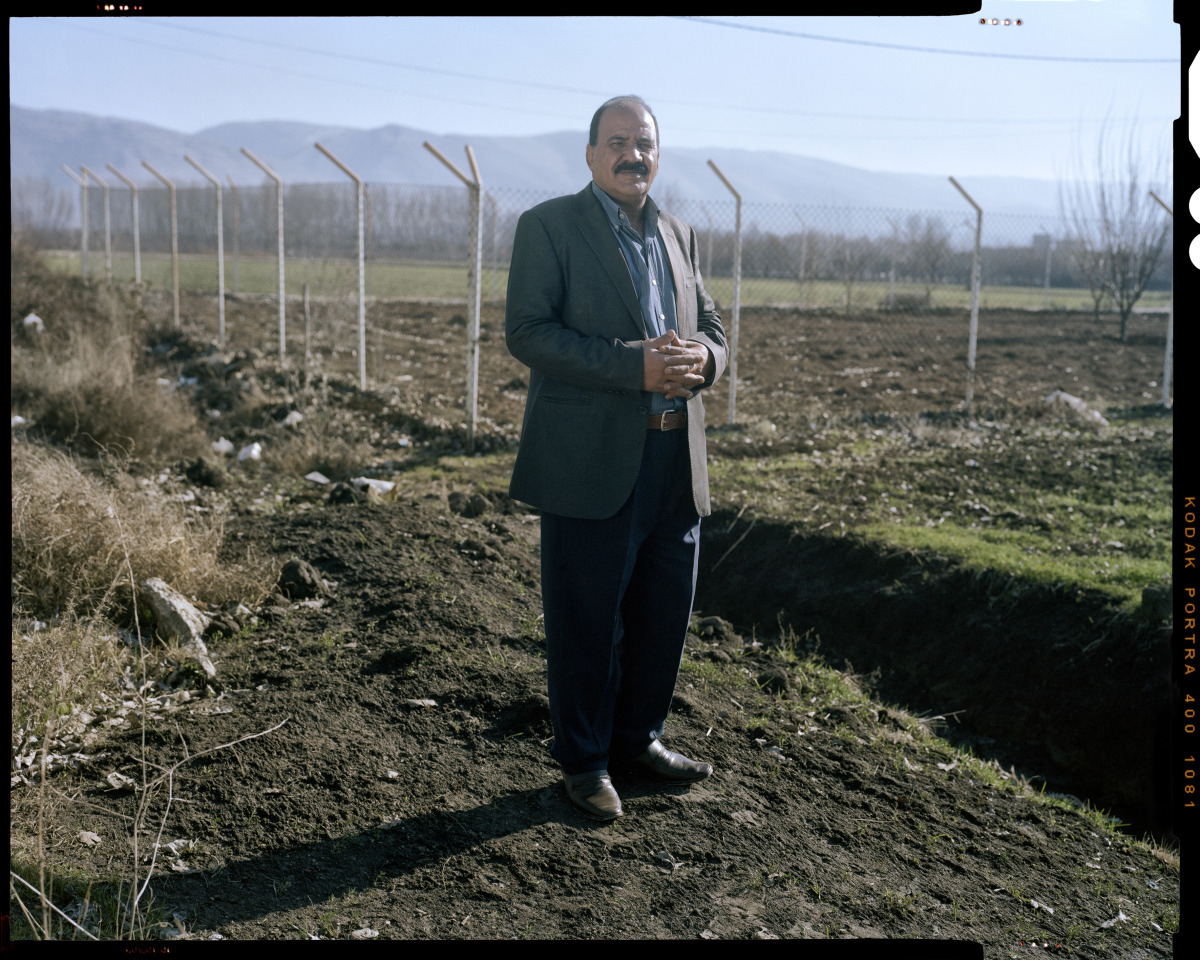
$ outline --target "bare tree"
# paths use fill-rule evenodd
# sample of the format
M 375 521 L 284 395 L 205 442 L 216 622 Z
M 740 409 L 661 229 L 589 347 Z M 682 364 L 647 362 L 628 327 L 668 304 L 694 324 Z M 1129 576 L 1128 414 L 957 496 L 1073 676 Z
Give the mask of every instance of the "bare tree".
M 1059 184 L 1059 203 L 1063 217 L 1067 222 L 1075 260 L 1093 293 L 1097 318 L 1101 296 L 1109 298 L 1120 316 L 1120 340 L 1126 341 L 1128 318 L 1144 291 L 1167 245 L 1171 227 L 1169 218 L 1147 192 L 1168 182 L 1167 155 L 1161 152 L 1147 159 L 1136 141 L 1136 127 L 1132 125 L 1122 134 L 1112 131 L 1106 121 L 1100 129 L 1093 162 L 1086 162 L 1081 148 L 1075 152 L 1070 179 Z
M 913 213 L 907 220 L 905 226 L 905 241 L 909 272 L 925 282 L 925 301 L 927 306 L 931 304 L 932 290 L 950 253 L 950 235 L 940 219 L 927 216 L 923 218 Z

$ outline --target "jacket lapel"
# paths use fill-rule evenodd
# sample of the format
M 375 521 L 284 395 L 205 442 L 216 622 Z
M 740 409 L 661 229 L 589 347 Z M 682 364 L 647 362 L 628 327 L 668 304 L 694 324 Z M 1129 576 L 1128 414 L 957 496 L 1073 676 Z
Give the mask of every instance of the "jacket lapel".
M 695 298 L 693 293 L 690 297 L 686 294 L 684 279 L 687 275 L 684 257 L 676 236 L 660 210 L 659 235 L 666 251 L 672 272 L 675 292 L 678 332 L 681 339 L 686 339 L 696 332 L 696 323 L 694 315 Z
M 584 238 L 595 254 L 598 261 L 618 291 L 636 326 L 645 337 L 649 338 L 637 299 L 631 276 L 617 240 L 600 204 L 592 194 L 590 182 L 577 196 L 580 216 L 577 225 Z

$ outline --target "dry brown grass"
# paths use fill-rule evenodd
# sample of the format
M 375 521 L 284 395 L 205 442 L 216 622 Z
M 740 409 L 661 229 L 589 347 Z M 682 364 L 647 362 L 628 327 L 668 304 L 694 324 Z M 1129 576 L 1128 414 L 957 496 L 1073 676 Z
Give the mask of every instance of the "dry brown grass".
M 218 558 L 224 534 L 222 515 L 215 513 L 200 514 L 157 493 L 133 484 L 124 489 L 86 471 L 67 455 L 33 443 L 15 443 L 12 449 L 12 539 L 13 599 L 27 616 L 50 618 L 71 613 L 100 616 L 117 615 L 127 604 L 129 582 L 159 576 L 184 593 L 212 604 L 259 600 L 269 583 L 269 568 L 263 559 L 251 555 L 234 561 Z
M 30 433 L 88 455 L 106 452 L 142 458 L 195 456 L 205 448 L 205 430 L 189 401 L 157 383 L 157 374 L 148 364 L 144 347 L 148 326 L 136 289 L 49 275 L 30 252 L 16 247 L 11 258 L 10 394 L 13 411 L 31 421 Z M 32 311 L 44 322 L 44 331 L 38 336 L 24 329 L 23 318 Z

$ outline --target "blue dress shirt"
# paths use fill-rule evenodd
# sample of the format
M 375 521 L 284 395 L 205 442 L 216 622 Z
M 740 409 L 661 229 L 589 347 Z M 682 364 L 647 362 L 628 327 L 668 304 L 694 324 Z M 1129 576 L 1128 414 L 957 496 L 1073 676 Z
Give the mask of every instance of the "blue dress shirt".
M 678 332 L 674 282 L 669 262 L 658 232 L 659 210 L 652 199 L 647 198 L 644 210 L 644 236 L 635 232 L 621 207 L 593 182 L 591 188 L 601 204 L 617 239 L 631 276 L 646 328 L 652 339 L 673 330 Z M 680 398 L 669 400 L 662 393 L 651 393 L 650 415 L 685 409 L 685 401 Z

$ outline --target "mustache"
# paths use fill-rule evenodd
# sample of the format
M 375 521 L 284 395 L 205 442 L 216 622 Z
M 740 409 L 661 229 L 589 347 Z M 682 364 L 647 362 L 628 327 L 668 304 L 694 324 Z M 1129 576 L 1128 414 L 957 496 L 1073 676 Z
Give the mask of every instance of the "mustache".
M 626 171 L 630 171 L 644 175 L 649 173 L 648 168 L 644 163 L 639 162 L 621 163 L 614 169 L 614 173 L 620 173 Z

